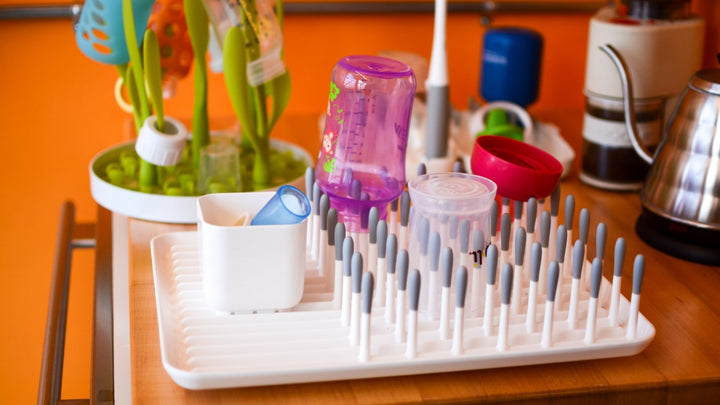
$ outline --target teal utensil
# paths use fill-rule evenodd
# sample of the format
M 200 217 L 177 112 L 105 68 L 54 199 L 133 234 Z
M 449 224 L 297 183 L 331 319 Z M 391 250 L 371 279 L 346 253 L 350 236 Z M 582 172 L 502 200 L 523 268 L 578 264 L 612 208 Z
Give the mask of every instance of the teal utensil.
M 121 65 L 129 62 L 129 55 L 125 38 L 123 23 L 122 2 L 118 0 L 87 0 L 84 5 L 81 12 L 76 30 L 76 41 L 80 49 L 85 55 L 98 62 L 115 65 Z M 144 32 L 154 4 L 156 0 L 132 0 L 132 6 L 135 19 L 134 23 L 136 32 Z M 138 37 L 135 46 L 139 47 L 143 36 Z

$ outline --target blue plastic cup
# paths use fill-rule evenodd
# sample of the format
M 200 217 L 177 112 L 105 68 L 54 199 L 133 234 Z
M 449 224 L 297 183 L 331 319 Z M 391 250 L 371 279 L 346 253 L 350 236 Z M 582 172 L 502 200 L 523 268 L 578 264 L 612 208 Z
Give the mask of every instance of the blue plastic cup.
M 310 202 L 306 195 L 300 190 L 294 186 L 286 185 L 279 188 L 270 200 L 254 217 L 251 222 L 251 225 L 285 225 L 296 224 L 304 220 L 310 214 L 311 210 Z

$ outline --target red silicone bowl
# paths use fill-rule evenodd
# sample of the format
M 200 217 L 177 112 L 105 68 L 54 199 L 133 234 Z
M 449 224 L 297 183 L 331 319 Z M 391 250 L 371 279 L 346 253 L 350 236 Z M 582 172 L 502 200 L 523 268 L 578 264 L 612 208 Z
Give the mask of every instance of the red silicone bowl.
M 527 201 L 531 196 L 540 199 L 549 196 L 557 184 L 563 169 L 562 165 L 556 158 L 544 151 L 527 143 L 501 136 L 484 135 L 477 138 L 473 149 L 470 162 L 472 173 L 493 180 L 497 185 L 497 195 L 514 200 Z

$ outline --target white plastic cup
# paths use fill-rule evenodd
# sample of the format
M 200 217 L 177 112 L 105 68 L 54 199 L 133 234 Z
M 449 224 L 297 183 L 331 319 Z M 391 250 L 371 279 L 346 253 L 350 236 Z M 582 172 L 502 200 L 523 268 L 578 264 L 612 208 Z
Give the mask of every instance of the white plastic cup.
M 453 250 L 453 271 L 465 261 L 472 267 L 480 267 L 484 256 L 484 250 L 473 255 L 473 234 L 476 229 L 481 229 L 485 239 L 483 246 L 488 246 L 490 239 L 490 210 L 496 195 L 497 186 L 492 180 L 469 173 L 435 173 L 415 177 L 408 184 L 412 207 L 409 223 L 410 237 L 408 250 L 410 268 L 418 268 L 423 280 L 437 279 L 435 291 L 429 291 L 431 282 L 421 283 L 419 311 L 425 318 L 439 319 L 439 307 L 434 307 L 430 302 L 439 303 L 441 296 L 440 280 L 441 274 L 430 275 L 432 258 L 430 251 L 441 252 L 446 246 Z M 466 219 L 468 224 L 467 252 L 461 252 L 461 230 L 457 229 L 452 236 L 451 223 L 461 224 Z M 428 252 L 422 252 L 423 238 L 420 234 L 427 232 L 425 241 L 433 241 L 432 234 L 437 232 L 441 238 L 438 250 L 428 246 Z M 427 228 L 423 228 L 422 222 L 428 224 Z
M 220 311 L 232 313 L 265 312 L 290 309 L 301 301 L 304 286 L 305 266 L 305 241 L 307 221 L 286 225 L 260 226 L 245 226 L 237 224 L 246 214 L 255 215 L 275 193 L 271 192 L 248 192 L 208 194 L 197 199 L 200 259 L 205 297 L 209 306 Z

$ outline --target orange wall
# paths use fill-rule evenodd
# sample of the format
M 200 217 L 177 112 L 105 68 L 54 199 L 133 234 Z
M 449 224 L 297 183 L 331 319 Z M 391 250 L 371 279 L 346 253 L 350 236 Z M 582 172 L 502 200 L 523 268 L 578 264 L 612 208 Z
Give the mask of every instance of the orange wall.
M 99 64 L 82 55 L 75 45 L 71 24 L 68 20 L 52 21 L 0 21 L 0 138 L 4 147 L 0 156 L 4 174 L 0 186 L 0 321 L 0 398 L 6 403 L 28 403 L 35 400 L 38 380 L 58 214 L 61 201 L 70 198 L 76 202 L 79 221 L 93 221 L 96 206 L 90 195 L 87 166 L 96 153 L 123 140 L 125 135 L 122 129 L 128 118 L 114 103 L 112 89 L 117 75 L 113 67 Z M 286 16 L 286 59 L 293 78 L 293 93 L 287 114 L 315 114 L 325 109 L 331 69 L 340 57 L 356 53 L 372 54 L 385 49 L 409 51 L 429 57 L 432 40 L 432 15 Z M 498 15 L 493 21 L 493 25 L 517 25 L 536 29 L 543 34 L 545 41 L 540 98 L 533 108 L 581 111 L 583 103 L 582 89 L 589 15 Z M 76 256 L 73 272 L 64 393 L 65 398 L 87 397 L 88 388 L 92 289 L 92 252 L 80 252 Z M 478 97 L 478 70 L 483 30 L 478 16 L 451 14 L 448 23 L 448 51 L 452 103 L 457 108 L 465 108 L 469 97 Z M 694 7 L 714 22 L 708 25 L 711 36 L 705 64 L 710 66 L 712 50 L 718 50 L 718 30 L 720 11 L 713 0 L 695 1 Z M 213 116 L 230 117 L 231 109 L 221 76 L 213 75 L 210 81 L 210 108 Z M 192 103 L 191 80 L 185 80 L 179 87 L 177 97 L 166 103 L 167 113 L 185 119 L 189 117 Z M 579 145 L 580 133 L 564 133 L 572 145 Z M 299 134 L 307 144 L 314 145 L 316 134 Z

